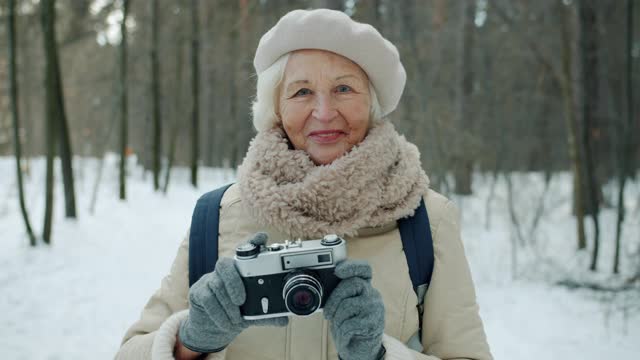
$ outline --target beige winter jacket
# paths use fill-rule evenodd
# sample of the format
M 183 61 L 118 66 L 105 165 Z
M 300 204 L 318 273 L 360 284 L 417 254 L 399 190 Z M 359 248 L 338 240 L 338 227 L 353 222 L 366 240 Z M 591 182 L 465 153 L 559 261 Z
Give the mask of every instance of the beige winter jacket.
M 358 237 L 346 238 L 349 258 L 366 259 L 372 267 L 373 273 L 372 285 L 381 292 L 385 307 L 385 334 L 383 343 L 387 350 L 386 359 L 492 359 L 478 310 L 473 283 L 460 237 L 459 213 L 454 204 L 431 189 L 425 199 L 433 234 L 435 262 L 431 285 L 426 295 L 423 319 L 422 354 L 404 345 L 418 329 L 417 298 L 413 290 L 399 233 L 395 222 L 382 227 L 361 229 Z M 161 286 L 149 300 L 139 319 L 125 334 L 117 359 L 171 359 L 179 323 L 188 315 L 188 235 L 180 246 L 170 272 L 163 280 Z M 243 332 L 222 352 L 208 355 L 207 359 L 331 360 L 338 359 L 328 325 L 321 312 L 308 317 L 290 317 L 289 325 L 285 328 L 267 327 L 252 327 Z M 219 250 L 220 256 L 233 256 L 235 247 L 253 233 L 266 230 L 254 223 L 244 210 L 237 186 L 232 186 L 225 194 L 221 204 Z M 284 236 L 273 229 L 266 229 L 271 241 L 282 241 Z

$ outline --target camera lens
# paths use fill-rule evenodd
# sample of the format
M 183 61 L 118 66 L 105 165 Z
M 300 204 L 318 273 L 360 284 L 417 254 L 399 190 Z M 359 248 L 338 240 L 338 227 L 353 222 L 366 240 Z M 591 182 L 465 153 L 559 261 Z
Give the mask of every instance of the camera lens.
M 303 316 L 312 314 L 319 308 L 322 298 L 323 289 L 321 284 L 317 277 L 312 272 L 306 271 L 297 271 L 291 273 L 285 277 L 285 284 L 283 288 L 283 297 L 287 310 L 294 314 Z
M 295 308 L 301 310 L 305 311 L 309 311 L 313 306 L 314 298 L 313 293 L 306 289 L 301 289 L 294 292 L 292 296 L 292 302 Z

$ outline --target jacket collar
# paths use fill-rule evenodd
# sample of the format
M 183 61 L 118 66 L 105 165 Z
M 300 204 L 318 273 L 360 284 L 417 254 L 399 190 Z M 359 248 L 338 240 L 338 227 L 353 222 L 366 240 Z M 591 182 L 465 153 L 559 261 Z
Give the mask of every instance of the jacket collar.
M 397 228 L 397 221 L 392 221 L 384 224 L 380 226 L 370 227 L 364 227 L 358 230 L 358 237 L 368 237 L 381 235 L 392 231 Z

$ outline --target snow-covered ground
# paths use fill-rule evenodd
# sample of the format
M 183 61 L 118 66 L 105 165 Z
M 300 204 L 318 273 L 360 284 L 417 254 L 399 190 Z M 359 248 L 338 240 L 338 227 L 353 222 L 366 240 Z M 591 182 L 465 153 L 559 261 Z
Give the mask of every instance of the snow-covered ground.
M 58 174 L 52 246 L 29 247 L 19 209 L 13 158 L 0 158 L 0 311 L 0 359 L 112 359 L 127 327 L 137 318 L 142 307 L 168 270 L 178 245 L 188 226 L 193 205 L 201 193 L 233 179 L 233 172 L 202 168 L 198 191 L 189 185 L 187 169 L 175 169 L 167 196 L 153 192 L 149 174 L 145 178 L 140 168 L 132 164 L 128 181 L 128 201 L 117 200 L 117 162 L 108 156 L 94 214 L 89 211 L 98 162 L 94 159 L 76 158 L 78 221 L 64 220 L 62 185 Z M 506 181 L 501 178 L 496 185 L 493 200 L 487 204 L 492 178 L 482 175 L 474 177 L 474 196 L 454 198 L 463 214 L 463 237 L 477 288 L 478 299 L 490 344 L 496 359 L 640 359 L 640 291 L 616 294 L 570 289 L 553 284 L 567 278 L 614 283 L 620 279 L 611 276 L 616 213 L 609 208 L 602 213 L 601 238 L 603 243 L 598 274 L 588 273 L 589 253 L 575 253 L 575 223 L 570 214 L 570 178 L 568 174 L 554 175 L 544 198 L 542 174 L 513 174 L 514 206 L 525 244 L 513 251 L 512 240 L 518 238 L 508 212 Z M 640 237 L 640 186 L 632 183 L 627 190 L 628 219 L 624 227 L 621 271 L 628 276 L 637 266 Z M 33 160 L 26 181 L 27 204 L 36 233 L 41 234 L 44 205 L 44 161 Z M 532 231 L 532 223 L 539 204 L 544 206 L 536 231 Z M 615 186 L 606 186 L 606 195 L 613 194 Z

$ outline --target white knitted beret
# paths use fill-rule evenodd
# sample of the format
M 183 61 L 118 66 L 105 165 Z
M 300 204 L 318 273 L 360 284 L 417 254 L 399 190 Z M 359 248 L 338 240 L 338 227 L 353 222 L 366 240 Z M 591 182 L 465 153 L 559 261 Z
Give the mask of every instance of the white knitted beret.
M 360 66 L 368 76 L 376 92 L 382 111 L 382 116 L 386 116 L 396 108 L 402 94 L 406 80 L 406 72 L 400 60 L 398 50 L 391 42 L 387 40 L 371 25 L 356 22 L 343 12 L 326 9 L 295 10 L 286 14 L 278 21 L 276 25 L 263 35 L 258 45 L 254 60 L 254 66 L 258 74 L 265 70 L 284 54 L 301 49 L 318 49 L 330 51 L 346 57 Z

